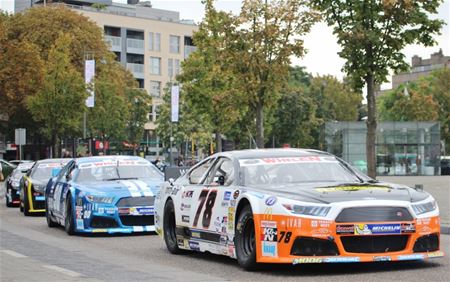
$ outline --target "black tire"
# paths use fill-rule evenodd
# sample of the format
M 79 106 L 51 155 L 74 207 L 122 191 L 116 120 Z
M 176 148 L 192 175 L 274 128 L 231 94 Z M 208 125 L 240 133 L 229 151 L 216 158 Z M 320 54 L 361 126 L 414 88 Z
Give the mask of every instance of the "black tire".
M 51 214 L 48 207 L 48 198 L 46 199 L 45 210 L 47 224 L 49 228 L 57 227 L 59 225 L 54 221 L 53 220 Z
M 164 208 L 163 231 L 164 235 L 164 239 L 166 246 L 170 253 L 175 254 L 181 254 L 182 250 L 178 247 L 176 232 L 176 228 L 175 211 L 173 201 L 169 199 L 166 204 Z
M 65 225 L 65 230 L 68 235 L 74 235 L 75 233 L 74 221 L 73 214 L 73 206 L 71 196 L 70 194 L 67 195 L 66 206 Z
M 256 270 L 258 265 L 256 262 L 256 243 L 255 230 L 252 210 L 250 206 L 246 205 L 241 211 L 238 216 L 238 221 L 237 221 L 239 228 L 236 228 L 235 235 L 235 239 L 236 255 L 239 265 L 243 268 L 248 271 Z
M 12 192 L 10 192 L 11 189 L 7 187 L 6 190 L 5 199 L 7 208 L 8 207 L 13 207 L 14 205 L 13 203 L 9 201 L 9 199 L 8 194 Z
M 24 214 L 24 216 L 29 216 L 32 214 L 28 211 L 30 210 L 30 206 L 28 197 L 27 192 L 27 188 L 24 188 L 24 189 L 23 193 L 24 191 L 23 204 L 23 210 L 22 210 Z

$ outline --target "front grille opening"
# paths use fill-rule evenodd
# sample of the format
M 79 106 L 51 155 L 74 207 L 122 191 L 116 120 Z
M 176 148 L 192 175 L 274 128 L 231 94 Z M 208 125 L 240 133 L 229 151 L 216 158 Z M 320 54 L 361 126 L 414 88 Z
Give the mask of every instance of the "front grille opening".
M 109 217 L 95 216 L 91 219 L 90 227 L 91 225 L 91 228 L 113 228 L 118 227 L 118 224 L 115 219 Z
M 408 241 L 408 235 L 385 235 L 381 236 L 344 236 L 340 237 L 342 243 L 346 252 L 355 253 L 381 253 L 394 252 L 401 251 L 405 249 Z
M 126 226 L 139 226 L 154 225 L 154 216 L 152 215 L 143 215 L 139 216 L 129 215 L 123 215 L 125 216 L 120 216 L 120 219 L 123 225 Z
M 391 222 L 408 221 L 412 221 L 413 218 L 407 209 L 403 207 L 355 207 L 353 208 L 347 208 L 343 209 L 336 219 L 335 221 L 339 223 L 350 222 Z
M 300 256 L 327 256 L 325 255 L 333 256 L 340 255 L 336 245 L 334 241 L 327 240 L 309 237 L 297 237 L 291 249 L 291 255 Z
M 418 238 L 415 243 L 413 249 L 414 252 L 424 252 L 437 251 L 439 248 L 439 238 L 438 234 L 434 233 L 436 234 L 429 234 Z
M 129 197 L 120 199 L 116 205 L 118 207 L 130 207 L 149 206 L 153 206 L 154 204 L 155 197 L 151 196 L 143 196 L 141 197 Z

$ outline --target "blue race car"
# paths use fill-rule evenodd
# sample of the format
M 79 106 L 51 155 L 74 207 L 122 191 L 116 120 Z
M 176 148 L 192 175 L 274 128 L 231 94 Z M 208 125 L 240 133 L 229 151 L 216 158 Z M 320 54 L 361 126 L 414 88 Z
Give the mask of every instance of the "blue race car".
M 163 174 L 150 162 L 140 157 L 124 156 L 104 156 L 100 157 L 90 157 L 74 159 L 65 166 L 56 177 L 50 180 L 46 188 L 46 203 L 45 208 L 48 227 L 54 227 L 59 224 L 64 225 L 66 232 L 70 235 L 78 233 L 126 233 L 155 231 L 154 222 L 154 198 L 164 180 Z

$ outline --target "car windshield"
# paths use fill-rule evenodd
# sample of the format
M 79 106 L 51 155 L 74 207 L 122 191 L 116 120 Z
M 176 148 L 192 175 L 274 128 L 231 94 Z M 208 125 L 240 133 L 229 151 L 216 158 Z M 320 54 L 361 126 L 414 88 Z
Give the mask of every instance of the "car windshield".
M 60 168 L 64 167 L 67 162 L 58 162 L 56 163 L 46 163 L 36 164 L 36 165 L 33 169 L 31 174 L 31 178 L 44 181 L 47 180 L 52 177 L 52 170 L 56 168 Z
M 15 169 L 11 176 L 11 178 L 14 180 L 18 180 L 26 173 L 24 173 L 20 170 Z
M 312 156 L 297 156 L 295 157 L 282 157 L 272 158 L 250 159 L 244 159 L 240 160 L 241 173 L 244 185 L 249 186 L 263 186 L 286 185 L 298 183 L 319 182 L 336 182 L 340 183 L 361 182 L 361 180 L 334 157 Z
M 108 181 L 112 180 L 129 179 L 145 179 L 149 178 L 158 179 L 163 179 L 163 176 L 160 171 L 145 160 L 139 161 L 134 161 L 113 160 L 109 161 L 87 163 L 79 164 L 79 172 L 76 178 L 76 182 Z

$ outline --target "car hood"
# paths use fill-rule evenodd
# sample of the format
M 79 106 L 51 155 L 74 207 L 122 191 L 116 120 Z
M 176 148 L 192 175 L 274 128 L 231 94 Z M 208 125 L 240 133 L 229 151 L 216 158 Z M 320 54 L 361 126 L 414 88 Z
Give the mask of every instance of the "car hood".
M 331 183 L 322 182 L 324 183 L 291 184 L 283 185 L 276 185 L 265 187 L 255 187 L 249 188 L 249 190 L 281 197 L 289 199 L 308 202 L 328 204 L 336 202 L 370 200 L 394 200 L 414 202 L 426 199 L 429 195 L 427 192 L 415 190 L 406 186 L 387 183 L 342 183 L 336 184 L 335 182 Z
M 104 181 L 100 181 L 80 183 L 76 184 L 77 188 L 82 191 L 90 194 L 101 195 L 109 195 L 117 197 L 129 197 L 134 195 L 147 196 L 153 196 L 157 194 L 163 181 L 158 179 L 144 180 L 136 180 L 124 180 Z

